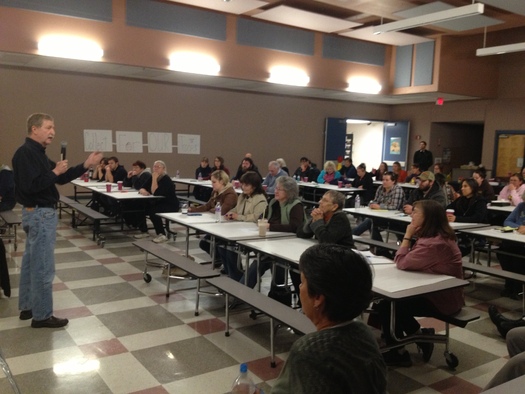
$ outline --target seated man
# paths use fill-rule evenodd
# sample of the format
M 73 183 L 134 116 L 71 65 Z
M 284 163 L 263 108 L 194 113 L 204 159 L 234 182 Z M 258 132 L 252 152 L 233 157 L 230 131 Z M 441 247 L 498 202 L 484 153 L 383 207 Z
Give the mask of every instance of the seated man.
M 147 185 L 151 184 L 151 172 L 144 162 L 138 160 L 132 164 L 132 170 L 128 172 L 127 177 L 123 180 L 123 185 L 127 187 L 131 187 L 135 190 L 139 190 L 147 187 Z M 144 214 L 143 212 L 145 208 L 144 201 L 124 201 L 122 202 L 124 214 L 124 219 L 128 227 L 132 228 L 136 228 L 139 226 L 141 219 Z
M 108 159 L 108 164 L 105 168 L 104 181 L 108 183 L 116 183 L 120 181 L 124 181 L 127 177 L 127 172 L 123 166 L 119 164 L 118 157 L 113 156 Z M 97 193 L 94 197 L 94 200 L 91 207 L 96 210 L 101 210 L 105 214 L 109 216 L 115 216 L 117 212 L 118 203 L 114 200 L 107 197 Z
M 108 164 L 105 169 L 105 181 L 111 183 L 116 183 L 119 181 L 123 181 L 127 176 L 127 172 L 124 167 L 120 165 L 117 157 L 113 156 L 113 157 L 108 158 Z
M 421 200 L 436 200 L 441 206 L 446 207 L 446 200 L 443 189 L 435 181 L 435 175 L 429 171 L 425 171 L 418 176 L 419 184 L 418 188 L 411 191 L 408 198 L 403 205 L 403 211 L 407 214 L 411 214 L 413 210 L 412 205 L 413 207 L 414 202 Z
M 420 168 L 418 163 L 414 163 L 411 167 L 411 169 L 410 173 L 405 180 L 406 183 L 415 183 L 417 178 L 421 173 Z
M 16 204 L 15 193 L 15 187 L 13 171 L 6 165 L 2 165 L 0 168 L 0 211 L 7 211 L 13 209 Z
M 268 165 L 268 169 L 269 171 L 267 175 L 262 184 L 268 194 L 274 194 L 276 185 L 276 179 L 282 176 L 287 176 L 286 172 L 282 169 L 277 161 L 271 161 Z
M 259 172 L 253 161 L 250 157 L 245 157 L 242 161 L 242 162 L 238 170 L 236 175 L 231 179 L 236 180 L 240 180 L 242 176 L 243 175 L 247 172 L 250 171 L 255 172 L 260 178 L 262 182 L 262 177 Z
M 357 176 L 357 172 L 356 168 L 353 164 L 353 162 L 351 158 L 350 157 L 346 157 L 343 162 L 343 164 L 339 171 L 341 175 L 344 179 L 355 179 Z
M 202 157 L 199 167 L 195 171 L 195 179 L 200 180 L 209 180 L 213 169 L 209 165 L 209 159 L 206 157 Z M 194 186 L 193 191 L 193 196 L 198 200 L 203 201 L 207 201 L 210 199 L 212 191 L 211 188 L 204 186 Z
M 300 165 L 295 171 L 292 177 L 299 177 L 300 181 L 304 181 L 306 177 L 306 182 L 315 182 L 319 175 L 320 171 L 312 166 L 310 160 L 306 157 L 301 157 L 300 161 Z
M 404 194 L 402 188 L 397 183 L 397 177 L 395 173 L 388 171 L 383 175 L 382 184 L 377 190 L 374 200 L 370 203 L 369 208 L 374 209 L 401 210 L 404 198 Z M 367 218 L 353 230 L 353 235 L 360 235 L 364 232 L 372 229 L 372 239 L 383 242 L 379 228 L 385 221 Z

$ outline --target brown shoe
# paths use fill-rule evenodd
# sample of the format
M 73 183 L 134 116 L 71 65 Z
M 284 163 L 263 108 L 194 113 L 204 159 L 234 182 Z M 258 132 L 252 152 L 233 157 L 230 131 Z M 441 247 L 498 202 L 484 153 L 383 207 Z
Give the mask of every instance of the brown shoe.
M 66 326 L 68 323 L 68 319 L 63 319 L 52 316 L 51 317 L 45 320 L 38 321 L 33 319 L 31 325 L 31 327 L 36 328 L 58 328 Z

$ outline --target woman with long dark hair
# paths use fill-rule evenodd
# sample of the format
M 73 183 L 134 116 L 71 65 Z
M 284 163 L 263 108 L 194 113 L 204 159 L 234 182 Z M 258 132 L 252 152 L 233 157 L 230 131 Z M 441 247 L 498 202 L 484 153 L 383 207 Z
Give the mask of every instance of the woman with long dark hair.
M 408 225 L 399 249 L 396 254 L 394 260 L 398 269 L 453 276 L 457 278 L 463 278 L 461 253 L 456 242 L 456 236 L 448 222 L 445 210 L 439 203 L 433 200 L 419 200 L 413 204 L 412 222 Z M 462 288 L 456 288 L 396 302 L 395 326 L 396 338 L 417 334 L 434 334 L 434 328 L 422 329 L 414 316 L 452 315 L 458 312 L 464 304 Z M 411 358 L 407 351 L 402 347 L 391 350 L 383 355 L 388 366 L 411 366 Z M 390 302 L 383 301 L 378 304 L 384 336 L 387 342 L 392 340 L 389 330 L 390 324 Z M 433 343 L 417 343 L 422 352 L 425 363 L 429 360 L 433 351 Z

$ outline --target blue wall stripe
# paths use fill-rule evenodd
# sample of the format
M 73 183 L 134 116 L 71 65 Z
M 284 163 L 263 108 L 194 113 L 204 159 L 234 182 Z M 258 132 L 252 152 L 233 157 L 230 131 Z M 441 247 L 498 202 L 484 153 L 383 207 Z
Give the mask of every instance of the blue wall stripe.
M 255 21 L 240 17 L 237 23 L 237 44 L 283 51 L 306 55 L 314 55 L 314 33 L 309 31 L 293 28 L 270 24 L 265 22 Z
M 412 44 L 405 46 L 398 46 L 396 50 L 395 71 L 394 88 L 408 87 L 411 85 L 412 64 L 413 48 Z
M 434 40 L 429 42 L 422 43 L 415 45 L 416 53 L 415 63 L 414 78 L 414 86 L 428 85 L 432 84 L 433 71 L 434 57 L 434 48 L 435 44 Z
M 112 0 L 0 0 L 0 6 L 18 8 L 41 12 L 101 21 L 112 22 Z
M 126 13 L 126 20 L 128 25 L 133 26 L 194 36 L 224 41 L 226 40 L 226 15 L 224 14 L 170 4 L 146 0 L 127 0 Z
M 347 38 L 324 35 L 323 40 L 323 57 L 325 58 L 334 59 L 379 66 L 384 66 L 385 60 L 386 46 L 382 44 L 373 43 Z

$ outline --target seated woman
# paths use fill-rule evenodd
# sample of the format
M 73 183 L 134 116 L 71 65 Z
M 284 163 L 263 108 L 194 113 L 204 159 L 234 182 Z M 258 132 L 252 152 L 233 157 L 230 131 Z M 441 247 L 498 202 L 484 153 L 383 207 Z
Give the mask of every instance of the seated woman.
M 187 210 L 190 212 L 209 212 L 214 213 L 216 204 L 219 203 L 221 207 L 221 212 L 229 212 L 237 205 L 237 195 L 233 188 L 232 184 L 229 181 L 229 177 L 224 170 L 218 170 L 211 173 L 212 190 L 212 194 L 209 200 L 206 204 L 195 207 L 191 207 Z M 199 243 L 200 248 L 210 254 L 210 241 L 209 243 L 210 236 L 206 235 Z
M 241 176 L 240 180 L 243 193 L 238 197 L 236 206 L 225 214 L 226 220 L 240 221 L 257 223 L 258 219 L 262 217 L 268 205 L 266 195 L 262 186 L 261 178 L 257 172 L 248 171 Z M 221 258 L 227 275 L 234 280 L 239 281 L 243 274 L 237 266 L 237 253 L 230 246 L 218 247 L 219 254 Z
M 515 173 L 511 175 L 509 180 L 509 184 L 502 189 L 498 197 L 499 200 L 509 200 L 512 206 L 516 206 L 522 202 L 522 196 L 525 191 L 525 186 L 522 175 L 519 173 Z
M 275 161 L 279 163 L 281 169 L 288 175 L 289 175 L 289 170 L 285 161 L 283 158 L 277 158 Z
M 449 222 L 476 223 L 487 223 L 487 201 L 478 192 L 478 184 L 474 179 L 470 178 L 462 181 L 461 188 L 461 196 L 448 205 L 446 208 L 455 210 L 453 214 L 447 214 L 447 218 Z M 469 254 L 471 250 L 471 242 L 469 238 L 465 236 L 459 236 L 458 243 L 463 256 Z
M 297 184 L 291 177 L 283 176 L 276 179 L 275 197 L 269 202 L 267 216 L 268 218 L 268 231 L 289 232 L 295 234 L 299 228 L 303 225 L 305 218 L 304 206 L 298 196 L 299 192 Z M 248 270 L 248 280 L 247 285 L 252 288 L 256 285 L 258 277 L 262 276 L 272 265 L 272 260 L 268 258 L 263 258 L 259 263 L 259 276 L 257 273 L 257 264 L 252 263 Z M 281 284 L 285 281 L 284 274 L 284 269 L 277 267 L 272 284 Z M 297 274 L 294 286 L 298 292 L 299 279 Z M 244 275 L 239 281 L 244 284 Z
M 479 167 L 478 169 L 473 172 L 472 178 L 477 182 L 478 186 L 478 193 L 485 199 L 487 203 L 495 199 L 495 193 L 493 187 L 491 186 L 486 178 L 486 171 L 483 167 Z
M 153 225 L 157 235 L 152 242 L 159 243 L 166 242 L 168 239 L 163 225 L 162 218 L 156 215 L 157 213 L 176 212 L 179 210 L 179 201 L 176 195 L 174 186 L 171 179 L 167 173 L 166 164 L 159 160 L 154 162 L 151 183 L 140 189 L 139 194 L 147 196 L 150 195 L 165 197 L 164 198 L 152 199 L 148 202 L 144 215 L 139 225 L 141 233 L 134 236 L 137 239 L 149 237 L 147 230 L 146 215 L 148 215 Z
M 324 170 L 320 172 L 320 173 L 317 179 L 317 183 L 322 184 L 337 184 L 337 179 L 341 178 L 341 174 L 337 171 L 336 170 L 336 166 L 334 162 L 332 161 L 327 161 L 324 165 Z
M 301 255 L 299 265 L 301 274 L 300 297 L 304 314 L 313 322 L 317 330 L 298 339 L 293 345 L 281 372 L 272 389 L 272 394 L 297 393 L 386 393 L 386 368 L 371 330 L 356 318 L 368 305 L 371 299 L 372 273 L 367 261 L 359 254 L 347 248 L 335 245 L 313 245 Z
M 525 256 L 525 248 L 521 242 L 517 242 L 503 241 L 500 246 L 499 251 L 515 254 L 518 256 L 516 256 L 498 253 L 497 256 L 503 270 L 521 274 L 525 274 L 525 259 L 519 256 Z M 525 201 L 525 194 L 522 195 L 522 200 L 504 221 L 504 226 L 515 228 L 517 233 L 523 235 L 525 234 Z M 508 279 L 505 282 L 505 288 L 500 295 L 518 300 L 521 299 L 522 286 L 521 282 Z
M 216 156 L 214 160 L 214 166 L 211 168 L 212 172 L 219 170 L 221 170 L 225 172 L 228 176 L 230 176 L 230 172 L 229 169 L 224 166 L 224 158 L 220 156 Z
M 388 170 L 388 166 L 385 162 L 381 162 L 377 170 L 376 169 L 372 169 L 372 175 L 375 176 L 375 181 L 381 181 L 383 176 Z
M 93 172 L 91 180 L 95 180 L 101 182 L 105 181 L 105 169 L 108 164 L 108 158 L 105 157 L 100 160 L 100 162 L 96 167 Z
M 456 242 L 455 234 L 448 222 L 445 210 L 439 203 L 433 200 L 421 200 L 414 203 L 411 223 L 408 225 L 400 247 L 394 258 L 397 268 L 402 270 L 417 271 L 428 273 L 449 275 L 458 278 L 463 278 L 461 253 Z M 396 301 L 395 332 L 397 338 L 401 338 L 418 333 L 423 334 L 433 334 L 435 329 L 422 329 L 414 316 L 452 315 L 458 312 L 464 305 L 462 288 L 456 288 L 413 298 Z M 409 353 L 402 347 L 393 349 L 384 354 L 387 365 L 398 366 L 411 366 L 411 359 Z M 388 345 L 393 339 L 390 334 L 390 312 L 391 302 L 382 300 L 377 306 L 380 316 L 383 333 Z M 417 343 L 418 347 L 422 350 L 424 362 L 428 361 L 432 355 L 433 343 Z

